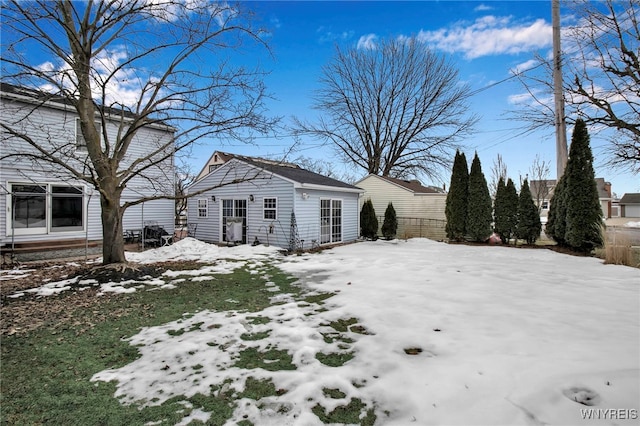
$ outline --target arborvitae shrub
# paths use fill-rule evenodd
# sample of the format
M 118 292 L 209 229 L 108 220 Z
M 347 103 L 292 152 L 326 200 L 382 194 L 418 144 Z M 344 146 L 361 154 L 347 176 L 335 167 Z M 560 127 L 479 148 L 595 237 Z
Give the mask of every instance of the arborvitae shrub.
M 467 235 L 474 241 L 485 241 L 490 235 L 492 231 L 491 227 L 492 219 L 492 204 L 486 180 L 482 172 L 480 160 L 476 152 L 472 163 L 468 181 L 468 188 L 466 228 Z
M 551 238 L 560 246 L 566 246 L 565 234 L 566 232 L 566 190 L 565 192 L 566 181 L 565 174 L 560 179 L 555 186 L 553 195 L 551 198 L 547 221 L 545 228 L 546 235 Z
M 360 213 L 361 235 L 366 238 L 375 239 L 378 229 L 378 222 L 374 208 L 371 199 L 367 199 L 363 205 Z
M 518 238 L 525 240 L 527 244 L 534 244 L 539 237 L 541 232 L 541 224 L 538 210 L 533 200 L 528 183 L 527 178 L 523 182 L 519 197 L 518 212 L 518 219 L 516 233 Z
M 449 192 L 447 194 L 445 211 L 446 219 L 446 234 L 449 239 L 459 241 L 463 240 L 466 234 L 466 221 L 467 209 L 468 187 L 468 167 L 466 158 L 464 153 L 457 151 L 455 156 L 449 188 Z
M 580 252 L 589 252 L 598 247 L 603 247 L 603 215 L 601 209 L 593 165 L 593 155 L 589 144 L 590 138 L 585 124 L 582 119 L 578 119 L 575 125 L 565 174 L 567 178 L 566 187 L 566 228 L 565 239 L 567 244 L 573 249 Z
M 498 183 L 496 194 L 496 198 L 494 202 L 494 230 L 500 237 L 504 244 L 508 244 L 510 240 L 514 235 L 515 229 L 517 221 L 518 196 L 512 180 L 508 179 L 506 186 L 502 177 L 501 177 Z
M 391 239 L 396 235 L 397 231 L 398 224 L 395 210 L 392 203 L 390 202 L 387 207 L 385 211 L 384 219 L 383 224 L 381 230 L 383 236 L 387 239 Z

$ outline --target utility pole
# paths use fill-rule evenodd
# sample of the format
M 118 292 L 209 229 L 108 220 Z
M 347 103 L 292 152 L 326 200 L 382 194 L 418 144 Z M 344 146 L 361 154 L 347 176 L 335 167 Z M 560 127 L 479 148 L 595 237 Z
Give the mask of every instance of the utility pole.
M 559 181 L 564 172 L 568 156 L 567 151 L 567 144 L 565 118 L 563 94 L 563 81 L 561 68 L 560 5 L 560 0 L 552 0 L 552 17 L 553 39 L 553 55 L 554 65 L 553 70 L 554 92 L 555 114 L 556 142 L 557 170 L 557 180 Z

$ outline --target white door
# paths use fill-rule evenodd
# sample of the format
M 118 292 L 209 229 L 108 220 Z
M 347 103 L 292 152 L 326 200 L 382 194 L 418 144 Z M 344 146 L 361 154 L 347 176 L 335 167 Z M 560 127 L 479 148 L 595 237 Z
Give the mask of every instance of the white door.
M 320 238 L 320 244 L 334 243 L 342 241 L 342 200 L 330 199 L 321 199 L 320 214 L 320 229 L 321 233 Z

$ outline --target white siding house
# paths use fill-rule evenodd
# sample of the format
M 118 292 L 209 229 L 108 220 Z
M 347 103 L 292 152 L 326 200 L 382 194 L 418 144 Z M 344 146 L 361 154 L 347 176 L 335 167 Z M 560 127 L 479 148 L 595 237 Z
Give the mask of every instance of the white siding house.
M 79 123 L 75 109 L 60 99 L 46 100 L 37 97 L 37 92 L 3 84 L 0 99 L 0 119 L 4 125 L 23 133 L 46 149 L 60 151 L 61 164 L 53 165 L 29 156 L 38 154 L 37 150 L 22 139 L 3 128 L 0 141 L 0 244 L 6 251 L 11 248 L 28 250 L 83 245 L 87 240 L 100 246 L 102 234 L 100 195 L 90 184 L 76 178 L 63 166 L 67 164 L 78 170 L 83 170 L 82 164 L 88 162 L 84 141 L 78 130 Z M 149 179 L 135 178 L 130 181 L 122 195 L 122 204 L 146 196 L 172 195 L 175 188 L 175 176 L 172 157 L 157 166 L 150 167 L 146 175 Z M 145 221 L 155 221 L 173 234 L 175 209 L 173 200 L 154 200 L 126 209 L 123 220 L 123 229 L 141 229 Z M 158 147 L 173 139 L 173 128 L 161 125 L 150 125 L 139 130 L 120 166 L 120 171 L 128 168 L 136 159 L 143 158 Z M 126 118 L 117 117 L 106 121 L 105 130 L 109 140 L 114 141 Z
M 188 200 L 188 225 L 196 228 L 196 238 L 208 242 L 261 243 L 289 249 L 307 249 L 317 246 L 355 241 L 359 234 L 359 218 L 358 199 L 362 189 L 297 167 L 250 157 L 234 157 L 188 187 L 189 194 L 194 196 Z M 292 227 L 292 213 L 294 214 L 296 227 Z
M 446 195 L 443 190 L 424 186 L 418 181 L 410 181 L 370 174 L 355 184 L 365 191 L 361 199 L 360 208 L 367 199 L 371 199 L 379 222 L 379 227 L 382 226 L 384 214 L 389 203 L 392 203 L 398 219 L 398 225 L 397 236 L 401 238 L 417 237 L 421 236 L 441 240 L 445 238 L 445 231 L 444 227 L 446 219 L 445 213 Z

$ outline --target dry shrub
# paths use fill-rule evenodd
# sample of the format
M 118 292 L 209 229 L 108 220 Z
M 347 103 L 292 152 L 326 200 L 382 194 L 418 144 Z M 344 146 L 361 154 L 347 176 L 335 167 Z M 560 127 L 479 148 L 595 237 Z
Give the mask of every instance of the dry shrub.
M 605 263 L 610 264 L 623 265 L 635 267 L 637 266 L 634 261 L 630 239 L 625 234 L 617 234 L 614 230 L 612 235 L 609 233 L 605 239 Z

